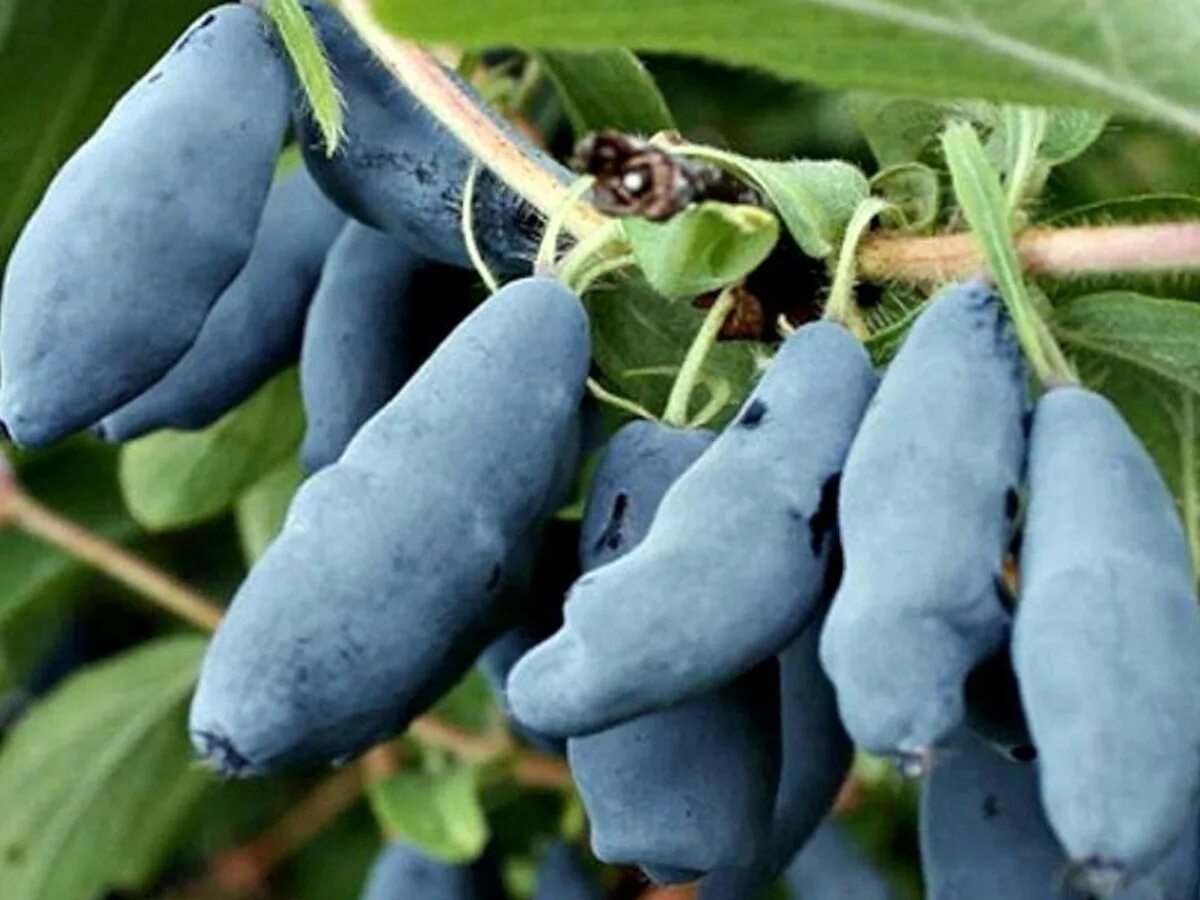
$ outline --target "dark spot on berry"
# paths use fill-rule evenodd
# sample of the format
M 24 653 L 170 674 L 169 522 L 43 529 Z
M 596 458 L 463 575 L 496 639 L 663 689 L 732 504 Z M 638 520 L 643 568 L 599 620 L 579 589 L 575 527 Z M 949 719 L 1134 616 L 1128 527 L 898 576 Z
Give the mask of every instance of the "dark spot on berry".
M 1020 509 L 1020 498 L 1016 489 L 1011 487 L 1006 491 L 1005 498 L 1005 516 L 1010 521 L 1015 519 Z
M 987 794 L 983 800 L 982 809 L 983 815 L 985 819 L 992 819 L 998 816 L 1000 811 L 998 798 L 993 794 Z
M 172 52 L 176 53 L 182 50 L 191 40 L 196 34 L 212 25 L 216 19 L 216 14 L 210 12 L 182 37 Z
M 811 551 L 815 555 L 819 554 L 828 536 L 835 531 L 837 523 L 837 508 L 840 483 L 840 472 L 829 477 L 822 486 L 819 506 L 809 521 Z
M 503 570 L 501 564 L 495 564 L 490 573 L 486 585 L 486 590 L 491 591 L 495 590 L 500 584 L 502 578 Z
M 627 493 L 621 492 L 615 496 L 608 521 L 594 545 L 594 549 L 598 552 L 605 550 L 616 551 L 620 549 L 624 542 L 622 531 L 624 520 L 627 514 L 629 499 Z
M 1030 763 L 1036 760 L 1038 755 L 1035 747 L 1031 745 L 1021 745 L 1011 749 L 1010 755 L 1013 760 L 1020 763 Z
M 153 84 L 160 80 L 163 76 L 163 73 L 160 71 L 156 71 L 147 77 L 146 82 L 148 84 Z
M 26 850 L 24 846 L 19 844 L 12 844 L 4 848 L 4 858 L 7 863 L 20 863 L 26 856 Z
M 766 403 L 760 399 L 756 399 L 752 400 L 741 416 L 738 424 L 743 427 L 749 429 L 753 429 L 762 423 L 765 418 L 768 411 L 768 407 Z

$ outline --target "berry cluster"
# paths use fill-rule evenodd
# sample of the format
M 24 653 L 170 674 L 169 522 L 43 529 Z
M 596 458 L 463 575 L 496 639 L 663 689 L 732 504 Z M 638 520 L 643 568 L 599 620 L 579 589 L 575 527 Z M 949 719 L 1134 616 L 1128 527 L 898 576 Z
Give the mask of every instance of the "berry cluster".
M 828 815 L 857 747 L 893 757 L 922 783 L 922 848 L 930 898 L 1195 897 L 1200 855 L 1200 626 L 1187 543 L 1169 491 L 1118 411 L 1096 392 L 1053 385 L 1032 402 L 1027 371 L 1000 299 L 983 280 L 951 285 L 931 301 L 882 377 L 855 336 L 834 322 L 808 323 L 786 339 L 734 420 L 719 433 L 638 421 L 600 439 L 583 396 L 592 353 L 582 300 L 553 277 L 517 277 L 449 330 L 420 318 L 437 285 L 417 285 L 429 264 L 468 265 L 459 215 L 471 158 L 381 66 L 333 9 L 308 7 L 346 93 L 346 140 L 327 157 L 279 43 L 252 5 L 222 5 L 203 17 L 127 95 L 54 180 L 11 255 L 0 311 L 1 416 L 14 442 L 37 447 L 85 427 L 118 442 L 161 428 L 202 428 L 240 403 L 275 373 L 299 359 L 307 426 L 302 457 L 311 475 L 294 498 L 281 534 L 245 579 L 207 653 L 189 722 L 196 751 L 224 775 L 249 777 L 301 765 L 344 762 L 402 730 L 479 662 L 529 739 L 566 755 L 589 819 L 591 847 L 601 861 L 639 866 L 656 883 L 702 880 L 702 898 L 756 898 L 782 872 L 804 896 L 887 896 Z M 441 865 L 397 844 L 378 860 L 367 897 L 486 898 L 502 893 L 488 857 L 470 867 Z M 517 195 L 484 174 L 471 207 L 483 254 L 497 273 L 527 270 L 542 226 Z M 588 490 L 570 591 L 539 593 L 539 570 L 564 563 L 542 541 L 547 522 L 568 497 L 586 452 L 604 448 Z M 568 846 L 557 845 L 543 863 L 538 898 L 598 897 L 600 890 Z M 276 179 L 276 160 L 290 125 L 300 140 L 305 167 Z M 555 162 L 525 149 L 563 179 Z

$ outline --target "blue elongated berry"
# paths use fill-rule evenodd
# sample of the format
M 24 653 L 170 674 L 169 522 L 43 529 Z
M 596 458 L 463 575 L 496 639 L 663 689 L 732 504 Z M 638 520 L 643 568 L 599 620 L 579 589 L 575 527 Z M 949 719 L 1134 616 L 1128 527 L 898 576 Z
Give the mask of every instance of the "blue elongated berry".
M 713 443 L 714 435 L 706 430 L 671 428 L 640 420 L 625 426 L 612 437 L 596 468 L 584 507 L 578 552 L 581 567 L 587 573 L 625 555 L 643 540 L 667 491 Z
M 381 851 L 369 873 L 362 900 L 503 900 L 504 892 L 498 875 L 487 857 L 472 865 L 459 865 L 444 863 L 429 857 L 406 845 L 395 843 L 389 845 Z
M 664 497 L 648 535 L 634 552 L 586 575 L 573 588 L 566 604 L 564 628 L 517 663 L 509 682 L 510 702 L 519 720 L 546 733 L 580 735 L 717 688 L 784 649 L 814 616 L 833 540 L 835 496 L 843 459 L 876 381 L 863 347 L 841 327 L 815 322 L 790 337 L 736 419 Z
M 508 675 L 518 659 L 561 625 L 562 598 L 580 571 L 576 550 L 579 540 L 579 524 L 554 521 L 548 525 L 533 571 L 521 623 L 494 640 L 479 657 L 477 664 L 496 697 L 507 711 L 505 688 Z M 526 741 L 546 752 L 564 756 L 566 749 L 565 740 L 544 736 L 515 722 L 514 727 Z
M 300 378 L 307 425 L 300 456 L 309 471 L 316 471 L 336 461 L 361 426 L 393 397 L 419 365 L 405 339 L 414 319 L 411 306 L 419 301 L 409 296 L 412 282 L 422 260 L 405 245 L 378 231 L 351 221 L 331 248 L 305 324 L 301 357 Z
M 928 900 L 958 900 L 965 897 L 981 900 L 1081 900 L 1095 896 L 1087 887 L 1112 900 L 1194 900 L 1200 887 L 1200 812 L 1193 806 L 1182 827 L 1170 837 L 1169 852 L 1155 867 L 1121 887 L 1116 878 L 1100 884 L 1086 884 L 1091 878 L 1073 867 L 1047 821 L 1039 798 L 1037 765 L 1011 762 L 968 731 L 956 732 L 922 784 L 920 811 L 921 856 Z
M 1021 595 L 1018 607 L 1013 653 L 1023 704 L 1039 755 L 1043 802 L 1051 824 L 1076 865 L 1098 883 L 1143 871 L 1166 852 L 1200 797 L 1200 621 L 1187 542 L 1173 500 L 1149 456 L 1113 405 L 1095 392 L 1065 386 L 1045 394 L 1036 407 L 1030 443 L 1028 512 L 1021 549 Z
M 1003 757 L 970 732 L 958 731 L 935 760 L 921 787 L 920 816 L 921 859 L 929 900 L 1013 900 L 1070 900 L 1079 896 L 1067 883 L 1066 859 L 1040 808 L 1036 766 L 1017 763 Z
M 291 91 L 289 70 L 255 9 L 228 3 L 205 14 L 114 107 L 100 127 L 56 175 L 13 249 L 6 271 L 0 313 L 1 417 L 15 442 L 40 446 L 91 425 L 159 380 L 191 346 L 212 305 L 240 271 L 250 252 L 288 119 Z
M 720 688 L 567 742 L 568 762 L 590 819 L 592 851 L 605 862 L 640 865 L 656 882 L 690 881 L 715 868 L 753 862 L 767 842 L 779 770 L 778 668 L 771 662 Z M 616 433 L 596 469 L 585 507 L 578 554 L 586 572 L 607 564 L 634 550 L 650 528 L 660 502 L 669 488 L 709 447 L 714 437 L 709 432 L 677 429 L 638 420 Z
M 554 841 L 547 850 L 539 866 L 533 900 L 604 900 L 604 890 L 593 872 L 589 870 L 574 847 L 561 841 Z
M 227 774 L 255 774 L 294 764 L 347 759 L 381 738 L 395 734 L 464 674 L 486 645 L 514 623 L 520 604 L 512 600 L 523 583 L 544 519 L 560 500 L 565 472 L 574 465 L 580 399 L 589 363 L 589 336 L 583 306 L 574 294 L 551 279 L 532 278 L 510 283 L 464 320 L 392 401 L 361 429 L 337 463 L 316 474 L 301 487 L 290 508 L 281 535 L 251 571 L 236 596 L 206 655 L 191 712 L 191 733 L 199 753 Z
M 280 179 L 269 193 L 251 253 L 237 277 L 216 301 L 190 348 L 159 381 L 102 420 L 99 431 L 107 440 L 127 441 L 159 428 L 196 429 L 208 426 L 247 398 L 267 380 L 297 359 L 305 316 L 326 254 L 345 221 L 302 169 Z
M 785 881 L 793 897 L 802 900 L 897 900 L 901 895 L 892 888 L 883 874 L 854 842 L 843 826 L 835 820 L 826 820 L 815 832 L 787 868 L 785 875 Z
M 847 459 L 839 507 L 846 571 L 823 632 L 821 658 L 837 690 L 841 715 L 856 743 L 867 750 L 896 753 L 918 766 L 931 748 L 963 719 L 963 683 L 972 667 L 1001 644 L 1010 622 L 999 598 L 1003 561 L 1012 531 L 1025 452 L 1026 376 L 1022 358 L 997 294 L 975 280 L 945 289 L 920 317 L 885 376 Z
M 423 256 L 446 263 L 470 266 L 460 222 L 464 188 L 473 158 L 466 148 L 439 124 L 375 57 L 336 10 L 321 4 L 307 4 L 338 76 L 345 101 L 345 135 L 333 157 L 327 156 L 321 134 L 306 108 L 297 109 L 295 121 L 307 164 L 322 187 L 348 214 L 401 240 Z M 473 231 L 486 260 L 495 270 L 507 273 L 528 272 L 543 231 L 536 212 L 484 168 L 479 175 L 472 210 Z M 492 120 L 544 170 L 565 183 L 570 175 L 494 115 Z M 490 115 L 485 104 L 464 84 L 460 85 L 483 115 Z
M 752 865 L 714 872 L 701 883 L 700 900 L 745 900 L 762 894 L 807 842 L 831 809 L 852 762 L 853 747 L 839 719 L 833 689 L 821 667 L 818 655 L 820 621 L 815 621 L 779 656 L 782 739 L 782 764 L 767 849 Z

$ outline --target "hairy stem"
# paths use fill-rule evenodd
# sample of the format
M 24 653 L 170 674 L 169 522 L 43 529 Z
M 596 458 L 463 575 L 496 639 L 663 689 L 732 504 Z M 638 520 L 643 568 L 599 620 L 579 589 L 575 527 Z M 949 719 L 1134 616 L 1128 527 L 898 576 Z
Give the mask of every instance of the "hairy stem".
M 854 292 L 856 279 L 857 248 L 875 216 L 888 207 L 888 203 L 879 197 L 867 197 L 857 207 L 846 228 L 838 258 L 829 297 L 824 312 L 824 319 L 844 325 L 857 338 L 864 339 L 869 335 L 856 301 Z
M 396 37 L 378 24 L 367 0 L 340 0 L 339 6 L 349 22 L 393 74 L 428 110 L 431 114 L 506 185 L 548 217 L 561 206 L 569 188 L 515 143 L 510 137 L 431 56 L 414 43 Z M 574 203 L 565 217 L 564 229 L 580 240 L 604 225 L 608 219 L 587 202 Z
M 1200 221 L 1173 222 L 1065 228 L 1030 228 L 1017 236 L 1017 251 L 1024 270 L 1030 274 L 1066 278 L 1106 274 L 1151 274 L 1200 270 Z M 859 277 L 877 283 L 896 282 L 928 287 L 974 275 L 985 267 L 982 254 L 971 233 L 921 237 L 866 236 L 857 252 Z
M 664 424 L 676 427 L 685 427 L 688 420 L 688 410 L 695 387 L 702 373 L 705 360 L 716 341 L 722 326 L 736 304 L 737 296 L 733 289 L 727 288 L 720 293 L 706 315 L 685 356 L 668 398 L 663 417 Z

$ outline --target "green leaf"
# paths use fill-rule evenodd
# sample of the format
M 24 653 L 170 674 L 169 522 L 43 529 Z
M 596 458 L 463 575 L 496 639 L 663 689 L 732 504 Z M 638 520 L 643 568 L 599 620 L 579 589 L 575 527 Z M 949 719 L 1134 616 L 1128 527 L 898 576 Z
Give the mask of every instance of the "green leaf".
M 205 641 L 197 636 L 164 637 L 73 676 L 22 719 L 0 752 L 0 794 L 4 799 L 4 815 L 0 817 L 0 879 L 6 900 L 92 900 L 112 889 L 143 889 L 165 859 L 185 819 L 210 780 L 193 762 L 186 735 L 184 706 L 192 690 Z
M 304 479 L 305 474 L 298 458 L 292 457 L 250 487 L 235 503 L 235 516 L 240 542 L 246 559 L 252 563 L 258 559 L 282 529 L 288 508 L 295 493 Z
M 920 313 L 922 307 L 916 303 L 902 311 L 897 306 L 897 315 L 885 325 L 872 333 L 864 343 L 874 363 L 878 366 L 883 366 L 889 363 L 901 347 L 908 332 Z
M 855 166 L 839 161 L 815 161 L 811 160 L 779 161 L 755 159 L 701 145 L 683 145 L 672 148 L 673 152 L 707 161 L 727 170 L 761 190 L 777 212 L 795 241 L 806 254 L 815 258 L 824 258 L 833 252 L 847 223 L 869 191 L 867 179 Z
M 586 299 L 592 328 L 594 358 L 608 387 L 623 396 L 633 400 L 654 413 L 661 413 L 682 360 L 704 318 L 704 312 L 686 303 L 669 303 L 640 278 L 630 278 L 617 285 L 592 291 Z M 722 419 L 733 414 L 768 355 L 765 346 L 752 342 L 719 342 L 707 356 L 701 382 L 710 392 L 719 391 L 725 398 Z
M 448 863 L 467 863 L 480 857 L 489 839 L 489 829 L 479 794 L 480 787 L 478 773 L 471 768 L 454 768 L 436 773 L 404 770 L 370 789 L 369 794 L 371 805 L 385 830 L 391 835 L 435 858 Z
M 275 25 L 293 64 L 311 112 L 321 131 L 327 155 L 332 157 L 337 149 L 343 130 L 343 100 L 337 86 L 332 68 L 317 34 L 298 0 L 267 0 L 265 10 Z
M 12 29 L 18 6 L 19 0 L 0 0 L 0 50 L 3 50 Z
M 628 133 L 650 134 L 676 128 L 671 113 L 653 78 L 634 54 L 623 49 L 579 52 L 548 51 L 537 54 L 540 61 L 554 82 L 575 134 L 579 136 L 605 129 L 614 129 Z
M 710 292 L 739 281 L 762 263 L 778 241 L 779 223 L 773 213 L 754 206 L 734 205 L 709 201 L 694 205 L 665 222 L 652 222 L 637 218 L 624 218 L 623 226 L 641 270 L 652 286 L 666 298 L 693 297 Z
M 990 275 L 1004 300 L 1019 340 L 1037 376 L 1045 381 L 1062 374 L 1054 371 L 1057 363 L 1041 340 L 1042 333 L 1024 278 L 1009 220 L 1009 210 L 998 176 L 986 158 L 983 147 L 973 127 L 964 123 L 956 123 L 948 128 L 943 138 L 943 149 L 961 209 L 983 253 Z
M 893 96 L 860 91 L 849 94 L 850 109 L 876 159 L 884 169 L 929 158 L 937 146 L 940 135 L 948 121 L 955 118 L 973 120 L 972 112 L 975 105 L 965 103 L 943 102 L 917 98 Z
M 483 731 L 492 721 L 492 716 L 496 711 L 494 696 L 483 674 L 477 669 L 472 669 L 448 692 L 443 696 L 430 711 L 440 719 L 461 728 L 476 732 Z
M 893 165 L 882 170 L 872 177 L 870 183 L 872 192 L 879 195 L 889 203 L 890 207 L 881 213 L 881 218 L 891 226 L 899 230 L 918 232 L 926 230 L 933 226 L 937 220 L 941 203 L 941 187 L 938 173 L 926 165 L 916 162 Z
M 936 97 L 976 97 L 1044 105 L 1060 105 L 1119 110 L 1164 121 L 1193 134 L 1200 134 L 1200 82 L 1192 76 L 1194 47 L 1200 44 L 1200 17 L 1185 13 L 1177 0 L 1102 0 L 1065 4 L 1033 0 L 761 0 L 693 0 L 687 3 L 647 3 L 642 0 L 597 0 L 587 3 L 548 3 L 544 0 L 475 0 L 471 3 L 430 3 L 425 0 L 371 0 L 381 22 L 397 32 L 425 41 L 448 41 L 472 46 L 515 45 L 561 48 L 614 46 L 692 54 L 765 69 L 788 77 L 832 86 Z
M 1200 304 L 1146 297 L 1129 292 L 1110 292 L 1079 297 L 1056 307 L 1053 329 L 1076 363 L 1085 382 L 1106 394 L 1119 408 L 1152 455 L 1176 499 L 1184 519 L 1194 560 L 1200 559 L 1200 375 Z
M 0 52 L 0 84 L 21 87 L 4 91 L 0 102 L 5 134 L 0 144 L 0 183 L 5 186 L 0 202 L 0 260 L 4 257 L 53 174 L 71 153 L 94 130 L 118 96 L 148 69 L 192 19 L 211 5 L 211 0 L 115 0 L 101 3 L 94 0 L 58 0 L 54 2 L 10 1 L 0 7 L 0 24 L 8 23 L 8 34 Z
M 1006 172 L 1004 153 L 1008 140 L 1006 129 L 1008 118 L 993 104 L 971 101 L 942 101 L 919 98 L 890 96 L 865 92 L 854 92 L 850 97 L 851 110 L 875 156 L 884 167 L 919 161 L 931 161 L 940 135 L 948 123 L 958 120 L 969 121 L 988 134 L 992 160 L 1002 172 Z M 1107 114 L 1066 106 L 1046 110 L 1047 124 L 1040 145 L 1040 160 L 1048 166 L 1059 165 L 1078 157 L 1100 137 L 1108 120 Z
M 179 528 L 211 518 L 227 510 L 243 492 L 294 453 L 303 433 L 303 414 L 300 406 L 296 371 L 291 369 L 274 378 L 245 403 L 201 432 L 162 431 L 137 440 L 123 447 L 120 463 L 120 481 L 125 500 L 132 514 L 145 527 L 152 530 Z
M 1040 157 L 1051 165 L 1060 165 L 1080 156 L 1101 136 L 1108 122 L 1108 115 L 1090 110 L 1062 108 L 1051 110 L 1040 149 Z

